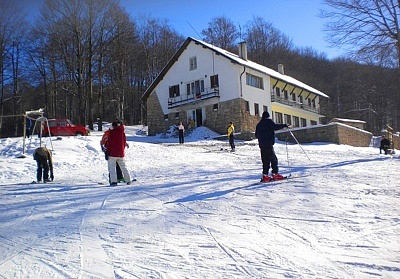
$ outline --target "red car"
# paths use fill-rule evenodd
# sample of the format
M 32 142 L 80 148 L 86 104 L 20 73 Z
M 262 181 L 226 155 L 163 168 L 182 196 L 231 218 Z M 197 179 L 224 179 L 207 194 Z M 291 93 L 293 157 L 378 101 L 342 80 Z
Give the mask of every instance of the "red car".
M 89 135 L 89 129 L 83 126 L 79 125 L 75 125 L 68 119 L 63 118 L 61 119 L 48 119 L 48 122 L 49 128 L 48 130 L 47 124 L 48 123 L 44 122 L 43 131 L 43 136 L 48 136 L 49 132 L 50 129 L 50 132 L 51 136 L 68 136 Z

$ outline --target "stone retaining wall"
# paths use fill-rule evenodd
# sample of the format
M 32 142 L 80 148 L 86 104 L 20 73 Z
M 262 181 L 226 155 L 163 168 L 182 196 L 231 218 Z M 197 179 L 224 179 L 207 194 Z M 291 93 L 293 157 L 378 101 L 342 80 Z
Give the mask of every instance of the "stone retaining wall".
M 331 123 L 326 125 L 318 125 L 310 127 L 301 128 L 293 129 L 291 130 L 294 135 L 300 143 L 323 142 L 329 142 L 339 144 L 344 144 L 357 147 L 369 147 L 372 137 L 372 133 L 343 124 L 337 123 Z M 280 140 L 284 141 L 286 140 L 289 142 L 296 143 L 296 142 L 287 130 L 283 130 L 276 132 L 276 137 Z
M 393 146 L 396 150 L 400 150 L 400 136 L 398 135 L 393 135 L 392 142 L 393 140 Z

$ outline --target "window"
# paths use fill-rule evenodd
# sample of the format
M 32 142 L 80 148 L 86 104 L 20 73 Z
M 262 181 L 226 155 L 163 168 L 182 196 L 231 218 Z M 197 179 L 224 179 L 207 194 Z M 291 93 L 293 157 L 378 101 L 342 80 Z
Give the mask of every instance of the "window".
M 204 93 L 204 80 L 197 80 L 192 82 L 191 82 L 186 85 L 186 90 L 187 95 L 194 95 L 198 96 L 202 94 L 200 93 Z
M 169 89 L 169 97 L 171 98 L 175 97 L 180 96 L 180 92 L 179 85 L 172 85 L 174 86 L 170 86 Z
M 316 108 L 316 103 L 314 98 L 312 101 L 312 107 L 315 108 Z
M 263 112 L 266 111 L 268 111 L 268 107 L 267 106 L 263 106 Z
M 218 75 L 212 75 L 214 76 L 210 76 L 210 80 L 211 88 L 218 88 L 219 86 L 219 84 Z
M 164 120 L 167 121 L 168 121 L 168 114 L 164 114 Z
M 259 116 L 259 104 L 255 103 L 254 104 L 255 115 Z
M 287 101 L 288 97 L 288 91 L 286 90 L 284 90 L 284 99 L 286 99 Z
M 67 127 L 67 122 L 65 121 L 58 121 L 57 124 L 58 127 Z
M 317 125 L 317 121 L 312 120 L 310 121 L 311 125 Z
M 280 97 L 281 93 L 280 95 L 280 88 L 278 87 L 276 87 L 276 96 L 279 97 Z
M 285 123 L 289 125 L 293 124 L 292 123 L 292 120 L 291 115 L 285 114 Z
M 293 93 L 291 93 L 292 101 L 294 101 L 295 103 L 296 99 L 296 95 Z
M 59 126 L 58 125 L 56 121 L 50 121 L 52 120 L 48 121 L 48 125 L 50 128 L 55 127 Z
M 295 127 L 299 127 L 299 117 L 293 116 L 293 126 Z
M 247 85 L 255 87 L 260 89 L 264 89 L 263 84 L 263 79 L 260 77 L 259 77 L 246 73 L 246 83 Z
M 305 118 L 301 118 L 301 127 L 306 127 L 307 125 L 307 120 Z
M 179 119 L 180 114 L 181 113 L 177 112 L 175 114 L 175 119 Z
M 276 112 L 275 115 L 275 119 L 276 117 L 275 122 L 278 123 L 283 123 L 283 117 L 282 113 L 280 113 Z
M 195 56 L 190 58 L 189 59 L 189 69 L 190 71 L 198 69 L 197 68 L 197 57 Z
M 308 104 L 311 108 L 311 99 L 308 99 Z
M 303 103 L 303 96 L 299 96 L 299 102 L 302 103 Z
M 247 101 L 246 100 L 245 105 L 246 112 L 249 112 L 250 111 L 249 106 L 249 102 Z
M 218 104 L 214 104 L 213 107 L 213 111 L 218 111 Z
M 186 86 L 186 91 L 187 95 L 190 95 L 191 93 L 191 85 L 189 82 Z

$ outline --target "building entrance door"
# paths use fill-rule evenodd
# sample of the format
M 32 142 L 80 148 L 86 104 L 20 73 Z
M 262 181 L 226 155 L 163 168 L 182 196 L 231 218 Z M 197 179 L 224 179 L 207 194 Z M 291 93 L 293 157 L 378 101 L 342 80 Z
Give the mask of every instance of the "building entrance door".
M 202 121 L 203 123 L 202 116 L 202 109 L 200 108 L 201 109 L 196 109 L 196 127 L 198 127 L 202 126 Z

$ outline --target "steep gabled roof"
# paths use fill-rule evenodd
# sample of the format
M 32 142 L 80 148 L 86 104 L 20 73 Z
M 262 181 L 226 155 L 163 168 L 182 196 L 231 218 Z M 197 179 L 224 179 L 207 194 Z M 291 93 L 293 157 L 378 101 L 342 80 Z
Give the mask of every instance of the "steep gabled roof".
M 314 88 L 290 76 L 279 73 L 279 72 L 251 61 L 242 59 L 237 55 L 225 50 L 207 43 L 203 41 L 190 37 L 188 37 L 161 72 L 144 93 L 141 99 L 147 99 L 149 95 L 163 78 L 168 71 L 172 66 L 178 59 L 178 58 L 191 42 L 202 45 L 203 47 L 211 50 L 215 52 L 215 53 L 228 59 L 232 62 L 255 70 L 270 76 L 276 79 L 290 84 L 322 97 L 329 98 L 329 96 Z

